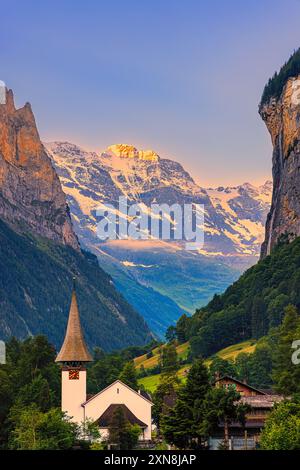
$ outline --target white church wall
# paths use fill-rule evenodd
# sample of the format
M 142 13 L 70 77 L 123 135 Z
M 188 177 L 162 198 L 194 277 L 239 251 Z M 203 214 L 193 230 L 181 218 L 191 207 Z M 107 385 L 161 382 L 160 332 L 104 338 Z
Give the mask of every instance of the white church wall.
M 96 421 L 111 404 L 123 404 L 139 419 L 147 425 L 147 427 L 144 432 L 144 439 L 149 440 L 151 439 L 151 408 L 152 404 L 147 400 L 118 380 L 112 384 L 97 395 L 92 398 L 84 405 L 85 411 L 85 419 Z M 104 428 L 101 433 L 105 433 Z

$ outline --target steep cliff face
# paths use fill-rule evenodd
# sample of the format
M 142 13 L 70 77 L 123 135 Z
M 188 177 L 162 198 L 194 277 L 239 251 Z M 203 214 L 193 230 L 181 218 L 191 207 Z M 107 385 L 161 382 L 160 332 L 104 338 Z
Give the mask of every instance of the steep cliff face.
M 267 127 L 271 136 L 273 147 L 273 192 L 271 209 L 267 219 L 265 240 L 262 246 L 261 255 L 263 257 L 269 254 L 281 235 L 286 234 L 292 239 L 300 235 L 300 122 L 300 75 L 288 78 L 279 97 L 271 97 L 268 102 L 263 103 L 260 107 L 259 112 Z
M 6 102 L 0 105 L 0 217 L 20 232 L 29 231 L 67 245 L 79 250 L 79 245 L 73 230 L 64 194 L 58 178 L 50 160 L 40 140 L 31 106 L 28 103 L 20 109 L 15 108 L 12 90 L 6 90 Z
M 80 250 L 76 235 L 73 230 L 66 200 L 58 177 L 39 137 L 33 113 L 29 104 L 20 109 L 15 109 L 12 91 L 5 90 L 5 95 L 0 96 L 0 166 L 0 338 L 5 340 L 13 336 L 24 339 L 29 335 L 46 334 L 51 342 L 57 347 L 61 346 L 64 335 L 73 276 L 76 275 L 78 296 L 85 337 L 90 347 L 99 346 L 108 351 L 119 348 L 148 342 L 152 337 L 148 327 L 144 320 L 125 300 L 116 290 L 112 280 L 100 267 L 95 256 Z

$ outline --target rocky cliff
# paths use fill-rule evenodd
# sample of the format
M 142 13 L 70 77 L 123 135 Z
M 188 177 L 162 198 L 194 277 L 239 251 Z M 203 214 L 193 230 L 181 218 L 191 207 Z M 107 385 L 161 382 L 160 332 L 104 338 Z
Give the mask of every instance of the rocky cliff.
M 290 239 L 300 235 L 300 162 L 299 158 L 300 154 L 300 74 L 293 77 L 287 78 L 279 96 L 271 96 L 266 102 L 262 102 L 259 110 L 260 114 L 266 125 L 271 136 L 273 147 L 273 191 L 271 208 L 267 219 L 266 228 L 265 240 L 262 246 L 261 255 L 263 257 L 269 254 L 281 235 L 287 234 Z M 268 86 L 280 79 L 281 75 L 279 74 L 270 82 Z
M 6 98 L 4 103 L 0 105 L 0 217 L 20 232 L 29 231 L 67 245 L 79 250 L 79 244 L 73 231 L 66 201 L 59 179 L 45 150 L 40 140 L 36 125 L 34 116 L 29 103 L 19 109 L 15 108 L 12 90 L 6 90 Z
M 29 104 L 20 109 L 15 108 L 12 92 L 5 89 L 0 83 L 0 172 L 0 339 L 8 340 L 12 335 L 23 339 L 30 335 L 46 334 L 48 338 L 57 348 L 61 346 L 66 326 L 73 275 L 77 277 L 77 290 L 82 323 L 89 348 L 99 346 L 107 351 L 148 342 L 152 337 L 149 329 L 143 318 L 133 309 L 117 291 L 110 276 L 101 269 L 96 257 L 81 250 L 72 226 L 68 207 L 59 179 L 39 137 L 33 113 Z

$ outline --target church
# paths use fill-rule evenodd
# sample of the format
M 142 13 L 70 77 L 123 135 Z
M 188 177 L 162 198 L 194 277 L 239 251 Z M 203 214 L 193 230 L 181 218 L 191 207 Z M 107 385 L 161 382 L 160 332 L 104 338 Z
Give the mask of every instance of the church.
M 119 380 L 117 380 L 93 396 L 87 396 L 86 386 L 87 374 L 87 364 L 93 361 L 86 345 L 81 325 L 75 287 L 73 289 L 66 333 L 64 341 L 56 360 L 61 366 L 61 408 L 72 421 L 81 424 L 88 420 L 98 424 L 101 438 L 106 438 L 108 434 L 108 427 L 114 411 L 117 407 L 121 407 L 127 420 L 132 424 L 138 424 L 141 429 L 140 440 L 151 440 L 151 428 L 152 422 L 151 411 L 152 403 L 149 398 L 131 388 Z

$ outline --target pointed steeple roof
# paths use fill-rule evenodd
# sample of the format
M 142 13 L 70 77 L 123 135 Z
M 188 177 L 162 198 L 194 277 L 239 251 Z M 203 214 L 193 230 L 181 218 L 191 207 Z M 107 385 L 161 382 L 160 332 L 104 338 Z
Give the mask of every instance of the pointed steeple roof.
M 65 338 L 63 344 L 55 362 L 91 362 L 92 358 L 89 352 L 85 343 L 80 321 L 80 319 L 76 295 L 75 287 L 74 285 L 73 289 L 67 328 Z

